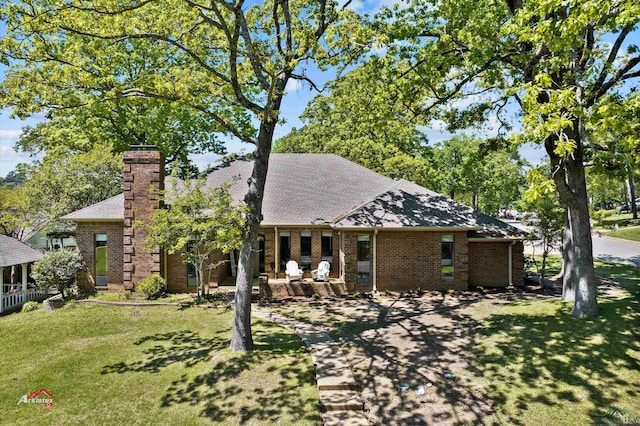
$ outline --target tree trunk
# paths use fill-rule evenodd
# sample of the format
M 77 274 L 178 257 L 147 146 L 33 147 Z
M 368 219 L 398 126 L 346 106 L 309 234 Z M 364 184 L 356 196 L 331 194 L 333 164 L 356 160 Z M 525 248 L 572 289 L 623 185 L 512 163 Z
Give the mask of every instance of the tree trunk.
M 583 150 L 579 133 L 575 130 L 579 127 L 576 121 L 573 128 L 565 130 L 566 135 L 571 139 L 576 141 L 576 148 L 571 155 L 560 157 L 555 153 L 555 136 L 549 138 L 545 143 L 545 148 L 550 156 L 554 181 L 560 197 L 560 201 L 567 207 L 569 225 L 564 234 L 566 239 L 563 243 L 563 259 L 565 266 L 563 281 L 563 296 L 565 286 L 569 295 L 571 287 L 575 293 L 572 315 L 579 318 L 590 317 L 598 314 L 597 299 L 597 285 L 593 262 L 592 243 L 585 175 L 583 160 Z
M 636 205 L 635 200 L 636 197 L 633 170 L 629 168 L 627 181 L 628 187 L 629 198 L 630 198 L 629 204 L 633 219 L 638 219 L 638 214 Z
M 564 226 L 562 234 L 562 266 L 560 276 L 563 282 L 563 301 L 568 302 L 573 302 L 575 299 L 575 287 L 573 279 L 573 252 L 571 247 L 572 245 L 572 237 L 570 229 L 569 210 L 565 208 Z
M 257 250 L 257 242 L 262 215 L 262 204 L 274 131 L 277 123 L 283 94 L 289 75 L 284 73 L 278 77 L 272 99 L 267 104 L 262 119 L 254 153 L 254 161 L 252 175 L 248 182 L 248 191 L 244 199 L 250 211 L 248 220 L 246 238 L 241 247 L 239 256 L 236 283 L 233 326 L 230 347 L 233 351 L 245 352 L 254 350 L 251 328 L 251 303 L 254 261 Z

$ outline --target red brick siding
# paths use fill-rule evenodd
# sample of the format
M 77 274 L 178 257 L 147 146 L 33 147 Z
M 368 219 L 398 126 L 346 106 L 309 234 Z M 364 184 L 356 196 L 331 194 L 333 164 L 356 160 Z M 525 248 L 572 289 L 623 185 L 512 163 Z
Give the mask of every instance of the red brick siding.
M 141 281 L 154 273 L 161 274 L 161 260 L 162 254 L 159 247 L 149 251 L 145 247 L 145 241 L 147 234 L 142 228 L 135 226 L 135 221 L 145 221 L 157 209 L 161 207 L 162 203 L 159 197 L 159 191 L 164 188 L 164 160 L 159 151 L 130 151 L 124 153 L 124 218 L 123 281 L 125 288 L 132 289 Z
M 194 292 L 198 291 L 196 287 L 188 287 L 187 265 L 180 254 L 167 254 L 167 274 L 166 278 L 167 282 L 167 291 L 171 293 Z M 229 277 L 228 271 L 229 265 L 226 261 L 211 272 L 210 287 L 217 287 L 218 283 Z M 208 274 L 208 267 L 210 263 L 214 264 L 222 260 L 229 260 L 228 255 L 224 255 L 221 251 L 216 251 L 212 256 L 211 262 L 205 262 L 204 268 L 205 280 Z
M 332 268 L 330 277 L 339 277 L 339 241 L 340 235 L 338 231 L 333 231 L 329 227 L 323 229 L 319 228 L 306 229 L 284 228 L 278 227 L 278 235 L 282 232 L 290 232 L 291 237 L 291 260 L 295 260 L 300 266 L 300 242 L 301 232 L 311 232 L 312 246 L 312 258 L 311 263 L 312 269 L 315 269 L 321 260 L 322 247 L 321 243 L 322 239 L 322 232 L 331 231 L 333 232 L 333 255 Z M 275 272 L 270 265 L 275 265 L 275 227 L 261 227 L 260 234 L 265 236 L 265 272 L 268 273 L 270 278 L 275 278 Z M 284 271 L 279 271 L 279 276 L 284 279 Z M 303 277 L 311 277 L 310 273 L 306 272 Z
M 451 289 L 462 290 L 467 289 L 468 281 L 468 253 L 466 232 L 401 231 L 380 231 L 376 237 L 377 264 L 376 273 L 377 291 L 392 290 L 392 291 L 421 289 L 428 290 L 446 290 Z M 370 235 L 373 248 L 373 233 L 359 232 L 345 232 L 344 237 L 345 271 L 345 279 L 347 286 L 351 292 L 355 289 L 366 290 L 359 285 L 356 286 L 357 235 Z M 454 279 L 450 281 L 441 279 L 441 235 L 454 235 Z M 371 290 L 373 284 L 369 284 L 367 289 Z
M 512 242 L 469 242 L 469 284 L 473 286 L 494 287 L 503 287 L 509 285 L 508 266 L 508 252 Z M 511 247 L 512 253 L 512 279 L 514 285 L 521 285 L 523 281 L 524 262 L 523 243 L 519 241 Z
M 108 284 L 106 289 L 110 290 L 114 290 L 122 288 L 123 282 L 123 224 L 120 222 L 81 222 L 77 224 L 76 237 L 77 246 L 84 260 L 86 266 L 83 273 L 79 274 L 78 281 L 80 290 L 86 292 L 91 292 L 96 290 L 95 283 L 95 234 L 107 234 L 108 276 Z M 97 289 L 105 289 L 105 287 L 97 287 Z

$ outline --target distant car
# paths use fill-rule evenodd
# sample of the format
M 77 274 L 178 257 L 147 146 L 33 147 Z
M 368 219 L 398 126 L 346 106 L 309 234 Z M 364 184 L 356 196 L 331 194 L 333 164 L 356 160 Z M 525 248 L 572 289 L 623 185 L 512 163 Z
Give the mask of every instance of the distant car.
M 626 203 L 620 208 L 619 213 L 623 214 L 624 213 L 630 213 L 631 211 L 631 209 L 629 203 Z M 638 198 L 635 200 L 636 210 L 639 211 L 640 211 L 640 198 Z

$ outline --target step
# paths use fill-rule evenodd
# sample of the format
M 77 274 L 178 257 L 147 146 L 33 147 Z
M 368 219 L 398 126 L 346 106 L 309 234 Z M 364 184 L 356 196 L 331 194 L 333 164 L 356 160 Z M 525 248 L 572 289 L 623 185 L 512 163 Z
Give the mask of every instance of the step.
M 322 414 L 323 426 L 368 426 L 369 424 L 367 418 L 363 412 L 349 411 L 330 411 Z
M 357 390 L 359 389 L 349 369 L 343 369 L 327 370 L 316 370 L 316 378 L 317 386 L 319 391 L 328 390 Z
M 357 392 L 350 390 L 325 390 L 319 392 L 321 406 L 324 411 L 346 411 L 363 412 L 363 403 Z

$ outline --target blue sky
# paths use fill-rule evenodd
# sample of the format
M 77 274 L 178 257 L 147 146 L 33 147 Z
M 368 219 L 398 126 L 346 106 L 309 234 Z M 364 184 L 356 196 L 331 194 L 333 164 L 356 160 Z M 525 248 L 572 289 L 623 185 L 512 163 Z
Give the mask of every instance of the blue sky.
M 45 119 L 41 113 L 23 121 L 11 119 L 9 110 L 0 110 L 0 176 L 4 177 L 9 172 L 15 169 L 16 165 L 20 163 L 29 163 L 34 160 L 28 154 L 17 152 L 13 149 L 15 142 L 20 138 L 22 128 L 27 125 L 33 126 Z M 301 127 L 299 117 L 308 103 L 317 93 L 310 88 L 309 83 L 291 81 L 287 88 L 287 94 L 282 104 L 281 117 L 285 120 L 284 124 L 279 125 L 275 134 L 276 139 L 285 135 L 294 127 Z M 386 4 L 392 4 L 397 0 L 359 0 L 352 3 L 351 8 L 360 11 L 370 11 L 375 10 Z M 543 150 L 534 146 L 526 146 L 521 148 L 521 154 L 531 162 L 537 164 L 544 156 Z M 431 142 L 442 141 L 452 136 L 448 133 L 440 130 L 437 125 L 424 130 Z M 308 75 L 319 87 L 334 76 L 331 72 L 322 72 L 309 68 Z M 227 152 L 251 152 L 253 146 L 232 140 L 227 143 Z M 196 155 L 191 158 L 200 167 L 215 163 L 217 156 L 210 155 Z M 5 29 L 4 23 L 0 22 L 0 37 L 4 35 Z M 3 77 L 6 68 L 0 64 L 0 81 Z

